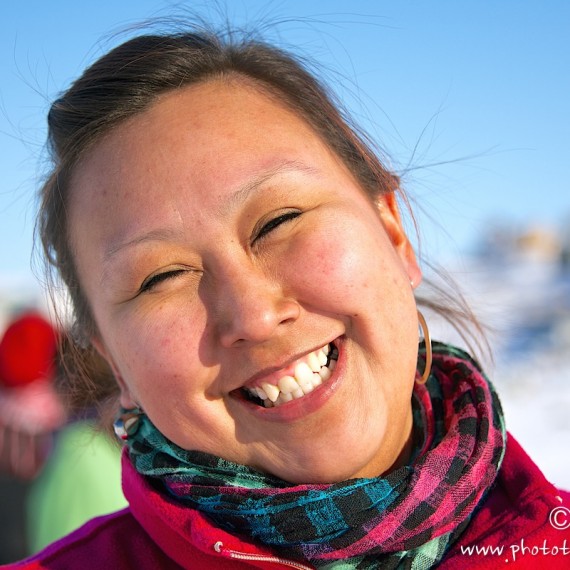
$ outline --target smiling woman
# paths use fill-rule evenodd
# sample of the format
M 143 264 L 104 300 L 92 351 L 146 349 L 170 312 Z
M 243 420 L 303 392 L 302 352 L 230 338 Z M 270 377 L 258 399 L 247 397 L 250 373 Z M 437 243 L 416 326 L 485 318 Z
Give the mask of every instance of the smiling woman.
M 48 117 L 55 170 L 43 189 L 40 229 L 46 254 L 71 293 L 81 343 L 91 345 L 108 361 L 118 384 L 120 407 L 115 429 L 126 444 L 123 456 L 124 491 L 130 505 L 126 511 L 94 522 L 19 567 L 202 568 L 393 568 L 466 567 L 475 560 L 461 560 L 462 546 L 484 538 L 492 543 L 511 531 L 510 523 L 532 506 L 543 513 L 559 503 L 562 495 L 543 478 L 513 440 L 507 444 L 500 402 L 474 360 L 456 348 L 428 341 L 419 343 L 415 289 L 423 278 L 396 203 L 398 183 L 332 103 L 327 91 L 291 56 L 262 42 L 191 31 L 180 34 L 135 37 L 91 66 L 53 106 Z M 533 515 L 520 537 L 547 537 L 545 521 Z M 512 517 L 499 523 L 490 516 L 509 501 Z M 523 501 L 516 490 L 526 487 L 532 474 L 536 491 Z
M 411 436 L 411 397 L 418 345 L 416 311 L 409 279 L 420 282 L 419 270 L 398 219 L 393 200 L 380 195 L 374 205 L 342 163 L 298 116 L 246 80 L 235 78 L 216 78 L 162 96 L 150 109 L 119 126 L 95 146 L 76 169 L 72 182 L 69 234 L 78 273 L 98 330 L 92 341 L 111 364 L 122 389 L 121 403 L 124 408 L 142 407 L 162 434 L 183 448 L 217 453 L 296 483 L 327 482 L 382 473 L 396 465 Z M 316 353 L 331 343 L 338 363 L 328 382 L 313 392 Z M 262 407 L 243 393 L 262 395 L 274 405 Z M 342 463 L 338 461 L 337 447 L 352 450 Z

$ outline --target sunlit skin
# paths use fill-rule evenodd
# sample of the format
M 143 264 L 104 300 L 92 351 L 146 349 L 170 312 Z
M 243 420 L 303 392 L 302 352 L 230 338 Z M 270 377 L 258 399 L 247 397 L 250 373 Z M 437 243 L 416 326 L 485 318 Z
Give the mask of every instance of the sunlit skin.
M 412 429 L 411 400 L 418 346 L 418 325 L 411 281 L 417 285 L 422 276 L 401 225 L 393 194 L 373 200 L 365 194 L 348 170 L 306 123 L 276 99 L 243 80 L 213 80 L 165 94 L 151 108 L 115 128 L 90 151 L 76 169 L 71 187 L 70 236 L 80 279 L 92 309 L 98 332 L 93 342 L 110 363 L 121 388 L 121 403 L 124 407 L 141 406 L 162 433 L 183 448 L 201 450 L 268 472 L 293 483 L 329 482 L 382 474 L 399 465 L 408 455 Z M 332 341 L 340 348 L 339 364 L 330 381 L 302 399 L 270 409 L 246 401 L 240 387 L 272 377 L 285 366 Z M 284 214 L 291 214 L 268 227 L 267 223 Z

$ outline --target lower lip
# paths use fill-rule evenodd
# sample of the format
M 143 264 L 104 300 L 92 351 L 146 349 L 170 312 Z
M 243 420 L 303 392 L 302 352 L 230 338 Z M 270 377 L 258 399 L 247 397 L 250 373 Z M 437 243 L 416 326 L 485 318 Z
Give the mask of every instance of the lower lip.
M 320 385 L 311 392 L 303 397 L 280 405 L 276 407 L 266 408 L 248 401 L 244 398 L 241 402 L 248 407 L 248 411 L 254 414 L 261 419 L 266 421 L 285 422 L 290 422 L 302 419 L 323 407 L 338 389 L 344 376 L 345 360 L 343 343 L 343 339 L 339 338 L 334 343 L 338 350 L 338 358 L 332 375 L 327 382 Z

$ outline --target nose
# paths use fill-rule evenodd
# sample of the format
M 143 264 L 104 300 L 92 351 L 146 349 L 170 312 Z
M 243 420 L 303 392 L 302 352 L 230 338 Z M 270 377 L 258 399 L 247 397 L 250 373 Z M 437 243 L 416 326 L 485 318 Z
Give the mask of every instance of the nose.
M 217 287 L 218 323 L 220 341 L 223 347 L 232 347 L 246 342 L 259 343 L 266 341 L 276 334 L 285 326 L 292 323 L 300 316 L 300 306 L 294 298 L 286 296 L 281 285 L 258 268 L 242 266 L 231 271 L 226 270 Z

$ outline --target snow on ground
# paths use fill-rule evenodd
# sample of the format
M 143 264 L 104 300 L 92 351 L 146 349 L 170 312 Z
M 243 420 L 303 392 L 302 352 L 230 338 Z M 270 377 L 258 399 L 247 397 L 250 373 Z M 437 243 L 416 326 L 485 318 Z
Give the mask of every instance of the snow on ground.
M 557 263 L 527 259 L 495 259 L 475 258 L 453 267 L 451 273 L 461 286 L 477 315 L 494 329 L 489 336 L 494 353 L 494 363 L 485 365 L 487 373 L 497 388 L 504 410 L 508 429 L 553 483 L 570 490 L 570 269 Z

